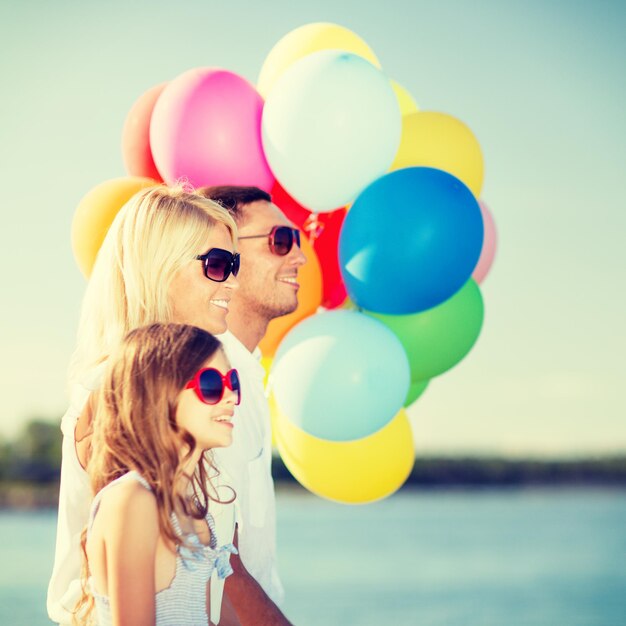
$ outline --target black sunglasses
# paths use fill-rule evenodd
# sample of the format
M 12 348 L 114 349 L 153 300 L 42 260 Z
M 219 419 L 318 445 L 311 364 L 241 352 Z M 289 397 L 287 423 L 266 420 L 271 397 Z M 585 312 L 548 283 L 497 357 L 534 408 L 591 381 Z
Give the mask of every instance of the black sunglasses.
M 227 280 L 231 273 L 236 277 L 240 268 L 240 253 L 232 253 L 226 250 L 218 248 L 213 248 L 204 254 L 194 257 L 198 260 L 203 261 L 204 274 L 206 278 L 216 282 L 223 282 Z
M 295 243 L 300 248 L 300 230 L 286 226 L 278 225 L 280 226 L 274 226 L 268 234 L 248 236 L 239 237 L 239 240 L 257 238 L 268 237 L 269 246 L 272 253 L 281 256 L 288 255 Z

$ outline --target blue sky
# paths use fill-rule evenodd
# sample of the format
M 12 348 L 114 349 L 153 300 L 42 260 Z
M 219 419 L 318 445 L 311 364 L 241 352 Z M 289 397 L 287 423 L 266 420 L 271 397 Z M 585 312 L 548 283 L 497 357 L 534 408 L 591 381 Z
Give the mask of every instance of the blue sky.
M 388 75 L 407 87 L 422 109 L 448 112 L 471 126 L 483 149 L 486 175 L 482 196 L 494 213 L 500 239 L 496 263 L 484 284 L 485 326 L 476 346 L 461 364 L 435 381 L 410 412 L 418 452 L 559 455 L 608 453 L 626 450 L 625 352 L 626 204 L 623 193 L 626 158 L 626 38 L 626 10 L 621 3 L 456 1 L 344 2 L 181 2 L 25 2 L 0 4 L 0 62 L 2 85 L 0 104 L 0 173 L 3 191 L 0 235 L 1 341 L 2 345 L 0 435 L 10 436 L 31 416 L 59 419 L 66 404 L 65 377 L 85 282 L 74 262 L 70 247 L 70 226 L 76 202 L 97 182 L 124 174 L 120 152 L 120 134 L 125 115 L 135 99 L 148 88 L 195 66 L 217 66 L 230 69 L 255 82 L 265 56 L 280 37 L 297 26 L 314 21 L 333 21 L 354 30 L 372 46 Z

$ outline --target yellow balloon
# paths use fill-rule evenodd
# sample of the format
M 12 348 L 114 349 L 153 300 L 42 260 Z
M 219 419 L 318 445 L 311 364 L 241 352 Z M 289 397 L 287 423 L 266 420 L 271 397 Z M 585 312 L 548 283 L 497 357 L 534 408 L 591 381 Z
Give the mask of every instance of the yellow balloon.
M 408 477 L 414 464 L 414 447 L 410 425 L 406 414 L 403 409 L 381 430 L 365 438 L 346 442 L 338 442 L 323 440 L 308 434 L 292 424 L 278 409 L 275 404 L 273 413 L 274 429 L 277 446 L 285 465 L 297 480 L 306 488 L 317 495 L 338 502 L 350 504 L 368 503 L 387 497 L 401 487 Z
M 270 411 L 270 419 L 272 438 L 272 448 L 277 450 L 276 429 L 276 423 L 278 412 L 278 407 L 273 392 L 266 385 L 266 394 L 268 398 L 268 402 Z M 273 361 L 273 358 L 268 360 Z M 267 372 L 269 375 L 269 368 Z
M 402 133 L 400 145 L 391 169 L 392 170 L 415 166 L 423 166 L 435 168 L 448 172 L 462 181 L 478 199 L 482 188 L 484 173 L 484 166 L 481 148 L 472 131 L 461 121 L 447 114 L 436 112 L 415 112 L 402 117 Z
M 399 104 L 401 115 L 404 116 L 418 111 L 419 109 L 417 104 L 409 92 L 395 80 L 390 80 L 391 84 Z
M 273 360 L 274 357 L 262 356 L 260 360 L 261 364 L 263 367 L 265 372 L 264 381 L 264 386 L 267 391 L 269 381 L 269 377 Z
M 348 297 L 347 296 L 345 300 L 339 308 L 340 309 L 342 310 L 359 311 L 361 310 L 359 306 L 352 300 Z
M 96 256 L 107 232 L 115 216 L 123 205 L 136 193 L 142 189 L 158 185 L 157 181 L 142 177 L 124 177 L 104 181 L 92 189 L 80 200 L 74 215 L 71 230 L 71 242 L 74 255 L 79 268 L 86 278 L 90 276 Z
M 277 42 L 266 58 L 262 67 L 257 84 L 257 90 L 265 98 L 281 74 L 292 64 L 303 57 L 314 52 L 329 49 L 343 50 L 355 54 L 364 58 L 380 69 L 380 63 L 372 50 L 358 35 L 346 28 L 332 23 L 311 23 L 292 30 Z
M 272 448 L 276 450 L 277 446 L 275 437 L 274 418 L 277 409 L 274 396 L 271 390 L 270 375 L 273 357 L 262 356 L 261 363 L 265 371 L 264 382 L 265 393 L 268 400 L 270 411 L 270 415 L 272 438 Z

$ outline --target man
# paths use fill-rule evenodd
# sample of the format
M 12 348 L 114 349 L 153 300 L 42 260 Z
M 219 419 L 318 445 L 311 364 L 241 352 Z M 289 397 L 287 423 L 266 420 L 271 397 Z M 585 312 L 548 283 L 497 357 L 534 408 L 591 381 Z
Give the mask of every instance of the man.
M 234 443 L 227 449 L 216 450 L 216 462 L 226 484 L 230 483 L 237 494 L 239 512 L 238 527 L 238 546 L 241 556 L 230 559 L 235 573 L 226 580 L 226 593 L 243 625 L 289 624 L 276 605 L 282 601 L 283 591 L 276 569 L 275 510 L 274 488 L 271 473 L 271 436 L 268 405 L 263 386 L 264 372 L 257 347 L 271 320 L 294 311 L 298 303 L 298 270 L 307 261 L 299 246 L 299 233 L 276 206 L 272 204 L 270 195 L 255 187 L 220 186 L 202 188 L 196 193 L 220 203 L 231 213 L 238 226 L 241 267 L 238 276 L 240 286 L 229 302 L 228 332 L 220 336 L 232 365 L 238 369 L 242 383 L 242 402 L 236 414 Z

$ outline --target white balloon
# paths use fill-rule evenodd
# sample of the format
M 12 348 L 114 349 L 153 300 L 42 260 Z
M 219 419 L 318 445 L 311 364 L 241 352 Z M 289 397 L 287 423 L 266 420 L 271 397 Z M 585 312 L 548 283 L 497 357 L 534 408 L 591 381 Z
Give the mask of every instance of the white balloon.
M 324 50 L 306 56 L 287 69 L 269 93 L 263 111 L 262 136 L 265 155 L 275 176 L 288 193 L 301 204 L 316 212 L 327 212 L 348 204 L 369 184 L 387 172 L 393 161 L 399 145 L 401 133 L 401 114 L 391 83 L 381 71 L 360 56 L 337 50 Z

